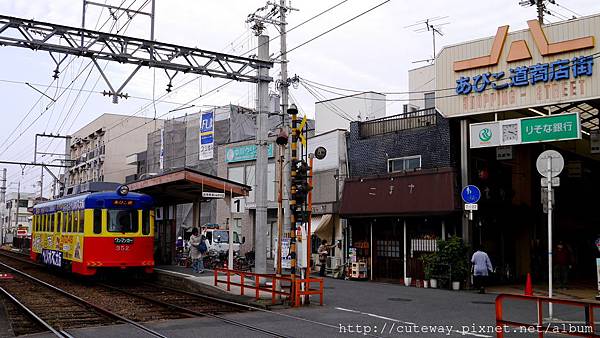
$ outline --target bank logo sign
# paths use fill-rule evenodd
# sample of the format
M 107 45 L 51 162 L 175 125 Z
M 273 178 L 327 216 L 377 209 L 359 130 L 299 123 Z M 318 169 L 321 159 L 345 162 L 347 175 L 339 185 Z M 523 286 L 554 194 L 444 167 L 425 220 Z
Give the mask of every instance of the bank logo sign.
M 600 78 L 594 74 L 594 68 L 600 48 L 594 41 L 600 36 L 600 14 L 579 19 L 541 26 L 536 20 L 527 21 L 529 29 L 510 32 L 508 26 L 499 27 L 495 36 L 443 48 L 438 55 L 435 62 L 436 86 L 441 92 L 436 101 L 436 108 L 446 117 L 450 117 L 499 112 L 562 104 L 600 98 Z
M 581 130 L 579 113 L 564 113 L 566 114 L 551 115 L 547 116 L 517 119 L 480 123 L 470 125 L 470 134 L 471 148 L 492 147 L 542 142 L 563 141 L 568 140 L 581 139 Z
M 479 133 L 479 138 L 481 142 L 488 142 L 491 140 L 492 136 L 492 132 L 490 128 L 483 128 Z

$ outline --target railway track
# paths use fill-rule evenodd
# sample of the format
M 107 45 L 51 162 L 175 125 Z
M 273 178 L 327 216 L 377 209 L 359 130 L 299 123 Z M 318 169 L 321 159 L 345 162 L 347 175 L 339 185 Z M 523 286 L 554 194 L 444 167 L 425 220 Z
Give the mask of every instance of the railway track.
M 124 319 L 140 322 L 161 319 L 168 319 L 196 317 L 208 317 L 267 336 L 280 337 L 286 337 L 283 334 L 231 319 L 224 316 L 225 314 L 252 310 L 257 310 L 254 307 L 200 294 L 183 291 L 151 283 L 132 284 L 131 282 L 114 285 L 103 283 L 95 283 L 86 286 L 85 294 L 79 294 L 80 291 L 72 280 L 60 277 L 61 281 L 44 271 L 37 270 L 38 265 L 17 254 L 7 254 L 0 252 L 0 256 L 5 256 L 15 260 L 23 269 L 27 269 L 42 279 L 52 283 L 59 283 L 64 288 L 75 294 L 74 296 L 85 302 L 92 302 L 102 299 L 103 303 L 115 303 L 126 304 L 116 315 Z M 6 264 L 0 263 L 0 270 Z M 98 323 L 95 325 L 111 325 Z M 59 334 L 62 327 L 58 327 Z
M 119 323 L 126 323 L 153 336 L 167 338 L 162 334 L 143 325 L 104 308 L 98 306 L 64 290 L 43 281 L 22 271 L 0 262 L 0 272 L 9 273 L 13 278 L 0 280 L 0 291 L 18 308 L 33 320 L 29 323 L 25 323 L 21 320 L 17 321 L 19 325 L 18 330 L 13 326 L 14 333 L 18 335 L 48 330 L 59 337 L 71 337 L 65 330 L 69 329 L 93 326 L 111 325 Z M 35 323 L 39 330 L 35 330 L 31 322 Z

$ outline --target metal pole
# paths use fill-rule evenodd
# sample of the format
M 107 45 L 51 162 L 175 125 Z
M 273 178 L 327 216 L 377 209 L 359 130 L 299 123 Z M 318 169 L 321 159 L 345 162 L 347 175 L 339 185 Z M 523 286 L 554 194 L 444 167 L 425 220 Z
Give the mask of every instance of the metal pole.
M 296 188 L 294 184 L 290 184 L 290 210 L 290 222 L 290 248 L 291 260 L 290 267 L 292 280 L 292 284 L 295 288 L 296 264 L 296 236 L 297 212 L 302 208 L 297 204 L 296 197 Z M 290 172 L 291 180 L 295 180 L 297 172 L 296 163 L 298 159 L 298 155 L 297 151 L 298 143 L 297 116 L 298 112 L 295 106 L 293 104 L 290 108 L 292 132 L 292 141 L 290 145 L 291 151 L 291 168 Z
M 234 264 L 233 260 L 234 258 L 233 241 L 233 237 L 234 233 L 233 228 L 233 224 L 229 224 L 229 218 L 227 218 L 226 223 L 228 231 L 228 237 L 229 235 L 228 242 L 229 247 L 228 250 L 228 266 L 229 270 L 234 269 Z
M 155 33 L 155 4 L 156 0 L 152 0 L 151 13 L 151 31 L 150 38 L 153 42 L 154 41 Z
M 547 175 L 547 192 L 548 196 L 547 200 L 548 216 L 548 297 L 551 298 L 553 297 L 553 270 L 552 263 L 553 265 L 553 260 L 552 231 L 552 160 L 551 156 L 547 156 L 547 166 L 548 170 Z M 549 318 L 553 318 L 553 307 L 552 303 L 549 303 Z
M 85 29 L 85 25 L 86 9 L 87 1 L 85 0 L 83 0 L 83 4 L 82 19 L 82 26 L 81 24 L 82 29 Z M 84 35 L 82 31 L 81 42 L 81 46 L 79 47 L 83 48 L 84 46 Z
M 370 252 L 369 261 L 370 280 L 373 280 L 373 226 L 371 222 L 370 225 L 370 241 L 369 246 Z
M 44 172 L 44 168 L 42 165 L 41 169 L 40 182 L 40 202 L 43 198 L 43 180 Z
M 15 230 L 18 226 L 19 212 L 20 192 L 20 182 L 19 180 L 18 185 L 17 199 L 16 208 L 15 225 Z
M 308 215 L 307 223 L 306 244 L 306 253 L 307 261 L 306 274 L 307 278 L 310 278 L 310 274 L 311 266 L 310 262 L 311 260 L 311 247 L 312 219 L 312 189 L 309 188 L 313 186 L 313 169 L 314 155 L 310 153 L 309 158 L 309 173 L 308 182 L 309 186 L 308 201 L 307 215 Z M 309 297 L 307 294 L 307 300 Z
M 461 147 L 460 151 L 461 175 L 461 182 L 463 187 L 468 185 L 469 179 L 468 156 L 468 121 L 464 119 L 460 121 L 460 131 Z M 471 223 L 467 217 L 462 217 L 462 236 L 465 244 L 470 245 L 471 243 Z
M 255 172 L 256 194 L 255 192 L 256 208 L 255 247 L 255 272 L 260 273 L 266 273 L 266 255 L 267 211 L 267 166 L 268 162 L 267 149 L 267 117 L 269 108 L 268 89 L 269 82 L 263 79 L 268 78 L 269 68 L 258 68 L 259 81 L 257 88 L 257 132 L 256 136 L 257 154 Z M 269 60 L 269 37 L 261 34 L 258 38 L 258 59 L 265 61 Z
M 403 274 L 404 278 L 404 282 L 405 284 L 408 276 L 407 273 L 407 224 L 406 220 L 404 220 L 403 225 L 403 269 L 404 273 Z
M 279 146 L 278 172 L 279 177 L 278 206 L 278 215 L 277 213 L 278 221 L 277 248 L 277 252 L 276 261 L 277 265 L 276 274 L 280 277 L 282 273 L 282 269 L 281 265 L 282 261 L 282 244 L 281 246 L 283 227 L 283 209 L 282 211 L 283 203 L 282 205 L 283 197 L 283 173 L 284 157 L 283 153 L 287 147 L 283 146 Z

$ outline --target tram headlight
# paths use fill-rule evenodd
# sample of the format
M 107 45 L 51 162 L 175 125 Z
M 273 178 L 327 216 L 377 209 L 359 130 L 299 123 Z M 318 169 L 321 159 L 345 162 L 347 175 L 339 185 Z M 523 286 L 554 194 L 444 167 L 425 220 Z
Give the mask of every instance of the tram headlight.
M 121 196 L 124 196 L 128 194 L 129 190 L 128 186 L 126 185 L 122 185 L 117 189 L 117 193 Z

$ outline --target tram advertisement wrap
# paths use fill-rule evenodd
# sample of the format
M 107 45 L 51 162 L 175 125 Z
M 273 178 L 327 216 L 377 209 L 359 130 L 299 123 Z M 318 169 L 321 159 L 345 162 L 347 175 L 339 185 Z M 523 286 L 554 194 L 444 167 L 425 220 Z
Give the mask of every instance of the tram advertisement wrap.
M 42 253 L 46 250 L 60 251 L 64 259 L 78 262 L 82 262 L 83 254 L 83 235 L 65 235 L 45 234 L 35 233 L 32 240 L 33 241 L 32 246 L 34 252 L 38 253 Z

